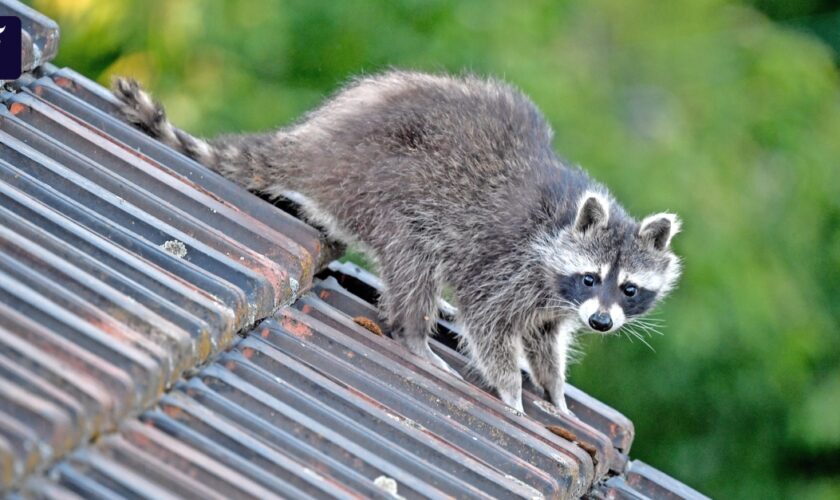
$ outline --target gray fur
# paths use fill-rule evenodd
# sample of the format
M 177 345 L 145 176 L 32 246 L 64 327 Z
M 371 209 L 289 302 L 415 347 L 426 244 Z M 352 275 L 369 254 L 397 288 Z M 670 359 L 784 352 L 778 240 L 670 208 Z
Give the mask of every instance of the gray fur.
M 533 103 L 519 91 L 499 81 L 472 76 L 455 77 L 396 71 L 357 79 L 291 127 L 267 133 L 226 136 L 204 141 L 172 127 L 164 113 L 132 80 L 117 80 L 114 93 L 122 100 L 124 116 L 144 130 L 251 190 L 290 198 L 301 204 L 307 218 L 340 240 L 361 245 L 375 260 L 387 289 L 380 307 L 399 340 L 413 353 L 428 358 L 444 369 L 449 369 L 428 347 L 427 337 L 432 331 L 443 281 L 452 287 L 459 307 L 458 320 L 464 327 L 463 345 L 475 367 L 505 402 L 521 411 L 521 360 L 556 405 L 567 412 L 563 398 L 567 354 L 575 331 L 586 326 L 585 308 L 637 319 L 672 289 L 679 275 L 679 260 L 670 250 L 670 238 L 679 230 L 677 217 L 665 213 L 647 218 L 644 229 L 610 197 L 607 190 L 578 168 L 564 164 L 551 149 L 552 131 Z M 645 282 L 644 304 L 633 303 L 622 293 L 628 274 Z M 598 275 L 597 285 L 578 286 L 586 272 Z

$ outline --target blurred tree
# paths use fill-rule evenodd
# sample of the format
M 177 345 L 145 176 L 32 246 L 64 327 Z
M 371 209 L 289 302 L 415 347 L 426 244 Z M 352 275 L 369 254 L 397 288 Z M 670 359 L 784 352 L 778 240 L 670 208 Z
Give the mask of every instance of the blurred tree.
M 840 83 L 831 50 L 804 32 L 773 22 L 745 3 L 720 0 L 665 1 L 541 0 L 531 2 L 418 0 L 346 2 L 299 0 L 224 1 L 218 0 L 34 0 L 34 5 L 61 23 L 63 39 L 58 61 L 106 84 L 113 73 L 137 75 L 166 104 L 175 123 L 200 134 L 267 128 L 290 122 L 353 75 L 395 66 L 437 71 L 472 71 L 502 76 L 530 93 L 555 127 L 557 150 L 604 181 L 636 216 L 668 208 L 683 215 L 686 231 L 674 241 L 687 266 L 682 286 L 660 312 L 664 335 L 649 339 L 656 353 L 639 343 L 586 336 L 586 360 L 573 368 L 572 382 L 626 413 L 636 423 L 638 439 L 632 454 L 714 496 L 741 498 L 839 498 L 840 492 Z M 778 20 L 804 15 L 838 16 L 829 2 L 812 1 L 791 11 L 791 3 L 760 0 L 751 2 Z
M 833 49 L 836 63 L 840 63 L 840 7 L 835 0 L 752 0 L 751 3 L 771 18 L 777 21 L 783 26 L 788 26 L 819 37 Z

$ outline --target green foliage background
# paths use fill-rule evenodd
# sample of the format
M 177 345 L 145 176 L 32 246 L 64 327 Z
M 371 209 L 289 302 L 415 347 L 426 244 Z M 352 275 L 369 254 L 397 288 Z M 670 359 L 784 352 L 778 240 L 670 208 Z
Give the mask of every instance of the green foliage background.
M 137 75 L 167 105 L 174 122 L 198 134 L 265 129 L 285 124 L 314 106 L 350 76 L 394 66 L 437 71 L 471 71 L 502 76 L 532 96 L 556 128 L 556 149 L 606 183 L 634 215 L 669 209 L 683 215 L 684 231 L 674 245 L 685 258 L 685 275 L 680 288 L 657 315 L 665 320 L 664 336 L 649 339 L 655 353 L 637 341 L 588 337 L 584 361 L 572 369 L 571 382 L 627 414 L 636 424 L 637 438 L 632 454 L 713 496 L 740 498 L 840 498 L 840 120 L 840 84 L 833 45 L 840 46 L 840 17 L 827 2 L 675 0 L 462 1 L 376 0 L 353 2 L 298 0 L 223 1 L 216 0 L 34 0 L 33 5 L 60 22 L 63 38 L 58 62 L 106 84 L 114 73 Z

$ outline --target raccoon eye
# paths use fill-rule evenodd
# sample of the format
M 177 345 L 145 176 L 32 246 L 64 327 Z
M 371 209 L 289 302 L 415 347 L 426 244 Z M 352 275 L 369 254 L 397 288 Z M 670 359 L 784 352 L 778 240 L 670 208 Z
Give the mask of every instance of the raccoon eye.
M 594 286 L 595 282 L 595 277 L 591 274 L 585 274 L 582 279 L 583 284 L 588 287 L 590 287 Z
M 625 284 L 622 289 L 623 293 L 627 296 L 629 297 L 633 297 L 637 292 L 637 288 L 635 285 L 631 284 Z

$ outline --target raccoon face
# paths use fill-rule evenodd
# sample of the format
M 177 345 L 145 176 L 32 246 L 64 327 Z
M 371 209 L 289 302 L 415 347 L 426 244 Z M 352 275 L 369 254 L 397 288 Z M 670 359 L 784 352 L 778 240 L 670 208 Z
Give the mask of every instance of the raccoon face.
M 587 191 L 578 204 L 574 222 L 554 237 L 543 242 L 539 249 L 549 274 L 549 306 L 575 312 L 584 326 L 598 332 L 612 332 L 620 328 L 627 322 L 644 314 L 669 293 L 680 275 L 680 262 L 670 249 L 671 238 L 680 230 L 680 221 L 674 214 L 664 213 L 649 216 L 639 223 L 627 216 L 617 207 L 611 215 L 609 200 L 602 194 Z

